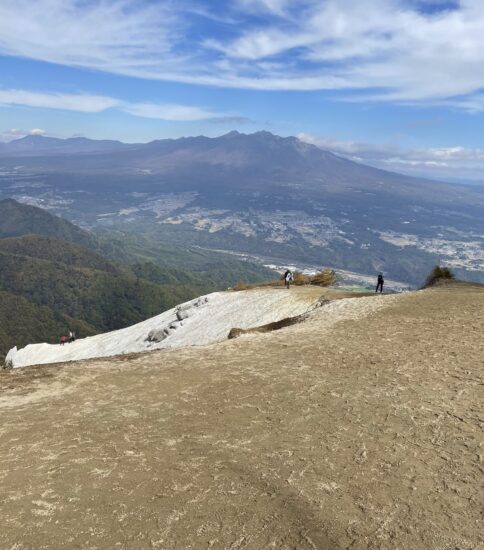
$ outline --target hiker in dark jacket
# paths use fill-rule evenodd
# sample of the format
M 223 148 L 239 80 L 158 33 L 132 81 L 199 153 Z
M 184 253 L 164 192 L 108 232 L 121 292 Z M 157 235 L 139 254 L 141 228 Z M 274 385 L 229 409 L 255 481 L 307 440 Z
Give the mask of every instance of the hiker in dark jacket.
M 383 287 L 384 281 L 383 274 L 381 271 L 378 276 L 376 289 L 375 291 L 377 294 L 378 290 L 379 288 L 381 294 L 383 291 Z

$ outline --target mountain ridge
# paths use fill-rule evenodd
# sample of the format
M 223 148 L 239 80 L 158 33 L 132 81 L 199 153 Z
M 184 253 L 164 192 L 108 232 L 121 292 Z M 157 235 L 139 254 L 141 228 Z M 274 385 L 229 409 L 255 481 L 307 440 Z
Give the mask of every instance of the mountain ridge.
M 126 145 L 121 142 L 116 140 L 93 140 L 85 137 L 57 138 L 39 135 L 28 135 L 21 138 L 5 143 L 0 143 L 0 154 L 22 155 L 36 153 L 44 154 L 50 151 L 70 153 L 79 152 L 114 149 Z
M 78 154 L 23 156 L 19 168 L 19 157 L 1 156 L 0 193 L 36 203 L 96 232 L 103 229 L 141 236 L 148 241 L 181 248 L 199 247 L 255 256 L 269 264 L 329 267 L 370 275 L 384 271 L 390 278 L 418 286 L 432 267 L 442 261 L 459 271 L 458 276 L 479 281 L 484 280 L 484 193 L 473 187 L 410 177 L 360 164 L 291 137 L 280 137 L 267 132 L 248 134 L 231 132 L 215 138 L 195 137 L 153 141 L 147 144 L 134 144 L 111 151 Z
M 86 163 L 85 155 L 97 157 L 101 154 L 114 156 L 122 164 L 131 158 L 141 155 L 145 162 L 151 163 L 165 156 L 169 165 L 174 163 L 178 167 L 189 154 L 192 162 L 204 161 L 204 156 L 217 150 L 220 145 L 229 146 L 232 156 L 215 155 L 209 158 L 208 164 L 222 166 L 226 165 L 237 168 L 263 155 L 262 161 L 266 163 L 272 160 L 268 154 L 272 149 L 279 153 L 282 146 L 289 156 L 278 159 L 286 169 L 294 168 L 294 163 L 309 162 L 333 162 L 339 164 L 338 169 L 360 170 L 366 172 L 366 179 L 380 176 L 395 177 L 409 185 L 421 186 L 423 184 L 434 187 L 445 186 L 445 190 L 465 194 L 467 189 L 474 194 L 479 195 L 478 190 L 469 185 L 457 184 L 424 178 L 410 176 L 360 163 L 312 144 L 307 143 L 294 136 L 281 137 L 267 131 L 259 131 L 248 135 L 234 130 L 220 136 L 214 137 L 201 136 L 157 139 L 144 143 L 125 143 L 114 140 L 97 140 L 86 138 L 54 138 L 43 136 L 27 136 L 4 144 L 0 149 L 0 157 L 31 156 L 36 157 L 44 155 L 53 156 L 60 154 L 67 157 L 81 155 L 82 163 Z M 330 177 L 339 176 L 334 170 Z M 484 191 L 481 198 L 484 205 Z M 262 151 L 259 146 L 266 147 Z M 96 157 L 92 161 L 95 166 Z

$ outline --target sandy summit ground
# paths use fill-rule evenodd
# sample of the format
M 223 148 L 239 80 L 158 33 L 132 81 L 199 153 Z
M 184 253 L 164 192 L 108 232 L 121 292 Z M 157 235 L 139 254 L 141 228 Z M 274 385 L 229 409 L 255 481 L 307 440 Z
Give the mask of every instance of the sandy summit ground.
M 253 334 L 206 347 L 172 350 L 57 366 L 29 367 L 0 375 L 0 548 L 16 550 L 52 548 L 199 549 L 411 549 L 472 550 L 484 547 L 482 520 L 483 440 L 484 286 L 459 285 L 397 296 L 370 297 L 334 302 L 316 310 L 305 323 L 266 334 Z

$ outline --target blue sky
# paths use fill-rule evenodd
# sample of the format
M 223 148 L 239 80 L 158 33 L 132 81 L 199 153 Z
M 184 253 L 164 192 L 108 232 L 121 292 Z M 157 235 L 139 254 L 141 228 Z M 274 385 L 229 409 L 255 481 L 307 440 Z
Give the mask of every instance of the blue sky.
M 346 156 L 389 169 L 443 178 L 483 179 L 484 149 L 481 130 L 484 120 L 484 12 L 482 0 L 40 0 L 0 0 L 0 140 L 7 141 L 31 133 L 65 137 L 80 135 L 134 142 L 187 135 L 219 135 L 234 129 L 248 133 L 263 129 L 282 135 L 293 135 Z

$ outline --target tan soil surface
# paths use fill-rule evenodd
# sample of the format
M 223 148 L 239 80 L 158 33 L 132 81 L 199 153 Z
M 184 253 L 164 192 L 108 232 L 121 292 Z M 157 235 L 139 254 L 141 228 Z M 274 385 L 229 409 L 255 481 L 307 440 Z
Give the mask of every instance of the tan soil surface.
M 423 549 L 460 550 L 484 548 L 482 533 L 484 309 L 484 287 L 457 285 L 403 295 L 342 300 L 317 309 L 305 323 L 266 334 L 254 334 L 207 347 L 172 350 L 54 366 L 29 367 L 0 375 L 0 548 L 13 550 L 55 548 L 194 549 Z

